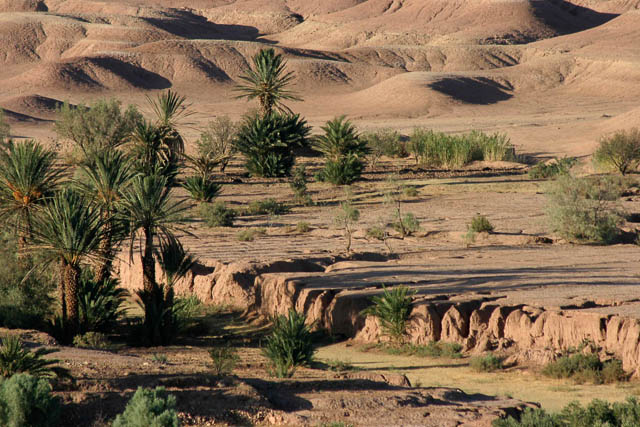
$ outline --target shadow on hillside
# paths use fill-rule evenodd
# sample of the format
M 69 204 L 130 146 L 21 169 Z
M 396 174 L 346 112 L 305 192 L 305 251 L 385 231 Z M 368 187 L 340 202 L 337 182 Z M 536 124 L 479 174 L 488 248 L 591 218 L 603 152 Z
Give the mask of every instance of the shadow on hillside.
M 498 83 L 490 79 L 481 77 L 447 77 L 433 83 L 429 84 L 429 87 L 439 92 L 466 103 L 481 105 L 487 105 L 510 99 L 513 95 L 509 93 L 511 88 Z
M 531 2 L 535 15 L 547 25 L 552 28 L 560 34 L 569 34 L 575 32 L 583 31 L 603 24 L 619 16 L 619 14 L 607 13 L 603 13 L 581 6 L 577 5 L 565 0 L 547 0 L 543 1 L 535 1 Z

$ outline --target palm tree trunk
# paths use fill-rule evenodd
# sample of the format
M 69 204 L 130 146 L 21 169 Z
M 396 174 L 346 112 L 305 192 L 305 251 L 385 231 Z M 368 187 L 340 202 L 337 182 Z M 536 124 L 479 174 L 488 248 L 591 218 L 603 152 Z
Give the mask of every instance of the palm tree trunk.
M 112 228 L 111 224 L 108 220 L 105 224 L 105 234 L 100 243 L 99 252 L 103 259 L 99 260 L 96 267 L 95 276 L 96 283 L 102 283 L 109 278 L 111 271 L 113 260 Z
M 66 293 L 65 294 L 65 299 L 68 319 L 65 327 L 68 337 L 71 338 L 78 332 L 79 326 L 79 312 L 78 289 L 80 274 L 80 270 L 79 266 L 66 263 L 63 279 Z
M 63 325 L 66 324 L 67 318 L 66 294 L 65 275 L 67 266 L 66 262 L 63 258 L 60 263 L 60 280 L 58 290 L 59 295 L 60 311 L 61 320 Z
M 145 245 L 142 259 L 143 277 L 143 286 L 144 290 L 150 293 L 153 292 L 156 284 L 155 275 L 155 261 L 153 255 L 153 234 L 150 229 L 146 228 L 144 229 L 145 239 Z

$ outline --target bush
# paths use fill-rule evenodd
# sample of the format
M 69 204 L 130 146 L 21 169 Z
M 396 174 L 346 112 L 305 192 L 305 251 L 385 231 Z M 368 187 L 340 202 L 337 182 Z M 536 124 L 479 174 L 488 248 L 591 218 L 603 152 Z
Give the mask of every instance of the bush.
M 374 226 L 366 230 L 366 235 L 367 237 L 382 241 L 386 239 L 387 235 L 387 233 L 384 227 L 378 226 Z
M 229 227 L 233 226 L 234 220 L 237 215 L 236 211 L 226 206 L 224 202 L 216 202 L 212 204 L 208 203 L 201 204 L 199 208 L 200 214 L 209 228 L 210 227 Z
M 390 290 L 383 286 L 383 294 L 371 298 L 372 305 L 361 312 L 362 315 L 370 315 L 376 317 L 380 323 L 383 333 L 391 338 L 397 344 L 402 344 L 406 334 L 406 328 L 408 319 L 413 306 L 412 297 L 416 292 L 405 286 L 397 286 Z
M 212 180 L 200 175 L 186 177 L 183 187 L 189 193 L 194 201 L 210 203 L 219 193 L 222 187 L 221 185 L 212 181 Z
M 88 332 L 82 335 L 76 335 L 73 340 L 73 344 L 75 347 L 82 348 L 94 349 L 107 350 L 112 347 L 110 342 L 105 334 L 98 332 Z
M 237 150 L 233 142 L 238 130 L 238 125 L 231 120 L 228 116 L 221 116 L 208 123 L 205 131 L 201 134 L 200 138 L 196 143 L 199 156 L 215 159 L 220 166 L 221 172 L 224 172 L 228 164 L 233 158 L 237 154 Z
M 89 269 L 82 272 L 81 280 L 79 282 L 78 295 L 80 322 L 80 331 L 109 331 L 126 312 L 125 304 L 126 299 L 129 294 L 125 289 L 119 287 L 120 283 L 118 279 L 109 278 L 102 282 L 97 282 L 92 278 L 93 274 Z
M 425 345 L 419 345 L 407 343 L 402 345 L 386 346 L 383 347 L 387 353 L 395 355 L 413 355 L 421 357 L 441 358 L 457 359 L 462 357 L 462 353 L 463 346 L 457 343 L 438 341 L 432 341 Z
M 342 202 L 339 210 L 334 218 L 335 224 L 343 229 L 347 240 L 346 247 L 346 252 L 350 253 L 351 251 L 353 228 L 360 218 L 360 212 L 352 203 L 349 195 L 347 201 Z
M 308 192 L 306 174 L 306 169 L 304 165 L 300 165 L 295 168 L 290 183 L 289 183 L 291 188 L 294 193 L 294 198 L 295 202 L 301 204 L 305 206 L 309 206 L 313 204 L 313 202 Z
M 323 154 L 325 158 L 325 167 L 319 172 L 318 177 L 321 181 L 329 182 L 335 185 L 347 185 L 352 183 L 359 178 L 364 168 L 364 158 L 369 152 L 366 142 L 360 139 L 356 129 L 350 121 L 342 116 L 326 123 L 322 128 L 324 134 L 318 137 L 315 143 L 315 148 Z
M 468 229 L 475 233 L 479 233 L 483 232 L 490 233 L 494 231 L 494 227 L 487 218 L 483 215 L 477 215 L 473 217 Z
M 311 229 L 310 223 L 303 221 L 296 223 L 296 232 L 301 233 L 306 233 L 310 231 Z
M 586 178 L 576 178 L 569 176 L 561 176 L 548 187 L 548 194 L 547 214 L 554 232 L 567 240 L 577 242 L 612 243 L 619 235 L 618 227 L 622 220 L 622 213 L 616 202 L 621 195 L 622 189 L 619 182 L 606 177 Z
M 176 404 L 176 400 L 174 396 L 168 395 L 163 387 L 158 387 L 152 390 L 139 387 L 133 396 L 127 404 L 125 410 L 122 414 L 118 415 L 113 423 L 113 427 L 177 427 L 180 425 L 177 413 L 175 408 Z
M 596 384 L 608 383 L 621 381 L 626 379 L 626 375 L 622 369 L 621 361 L 613 359 L 608 361 L 601 362 L 597 354 L 584 354 L 578 353 L 576 354 L 563 356 L 554 361 L 547 364 L 543 369 L 542 373 L 547 376 L 554 378 L 570 378 L 580 383 L 589 382 Z
M 392 225 L 395 230 L 400 233 L 403 238 L 416 232 L 420 230 L 420 224 L 418 220 L 413 213 L 408 213 L 397 219 Z
M 2 338 L 2 345 L 0 348 L 0 376 L 6 378 L 19 373 L 26 373 L 36 377 L 50 378 L 59 377 L 69 377 L 69 372 L 65 369 L 55 365 L 60 361 L 53 359 L 47 359 L 42 356 L 57 352 L 57 350 L 40 348 L 33 352 L 24 348 L 19 337 L 14 335 Z
M 491 372 L 503 369 L 502 358 L 496 356 L 492 354 L 490 354 L 483 356 L 473 357 L 470 361 L 470 367 L 478 372 Z
M 262 236 L 266 235 L 266 229 L 262 228 L 251 228 L 242 230 L 237 233 L 237 239 L 240 241 L 247 242 L 254 241 L 257 236 Z
M 528 173 L 529 178 L 534 179 L 543 179 L 550 178 L 562 175 L 568 175 L 571 169 L 577 162 L 577 158 L 573 157 L 565 157 L 560 159 L 556 158 L 552 163 L 539 163 L 530 169 Z
M 403 195 L 406 197 L 414 198 L 418 196 L 419 193 L 417 187 L 408 185 L 403 187 Z
M 370 163 L 371 167 L 374 167 L 382 156 L 393 157 L 406 157 L 408 153 L 403 143 L 401 142 L 399 132 L 386 128 L 375 132 L 371 132 L 361 135 L 361 139 L 364 141 L 370 152 Z
M 212 361 L 212 367 L 216 375 L 218 376 L 232 373 L 240 359 L 235 348 L 228 346 L 220 346 L 209 349 L 209 354 Z
M 624 402 L 611 403 L 595 399 L 585 407 L 576 402 L 569 403 L 559 414 L 548 414 L 544 410 L 527 408 L 522 414 L 519 421 L 510 416 L 506 419 L 499 419 L 492 422 L 493 427 L 619 427 L 628 427 L 640 425 L 640 405 L 635 397 L 630 397 Z
M 424 166 L 445 168 L 449 169 L 461 167 L 473 161 L 479 160 L 496 161 L 515 161 L 515 151 L 513 146 L 506 135 L 497 133 L 492 135 L 488 135 L 481 132 L 474 131 L 468 134 L 454 136 L 439 132 L 416 128 L 410 138 L 407 150 L 416 158 L 416 163 Z
M 306 316 L 298 313 L 294 310 L 290 308 L 288 316 L 279 316 L 274 319 L 274 325 L 271 333 L 266 339 L 266 344 L 263 350 L 263 354 L 270 360 L 272 374 L 280 378 L 287 377 L 291 377 L 297 367 L 309 365 L 313 360 L 313 356 L 315 352 L 313 345 L 312 335 L 306 323 Z
M 249 215 L 280 215 L 289 212 L 289 208 L 286 204 L 279 202 L 272 198 L 262 200 L 250 202 L 247 208 L 244 212 L 244 214 Z
M 26 374 L 17 374 L 6 380 L 0 380 L 0 425 L 7 427 L 53 427 L 59 425 L 60 413 L 60 401 L 51 394 L 51 386 L 47 380 Z
M 289 175 L 295 161 L 294 148 L 307 146 L 306 140 L 310 130 L 305 120 L 298 115 L 278 113 L 274 112 L 263 116 L 255 115 L 246 118 L 240 128 L 234 143 L 238 151 L 242 153 L 246 159 L 245 167 L 251 175 L 262 177 L 280 177 Z
M 594 154 L 594 162 L 598 165 L 611 169 L 616 170 L 624 175 L 628 172 L 636 169 L 640 160 L 640 129 L 632 128 L 634 129 L 618 131 L 610 136 L 601 138 L 599 145 Z

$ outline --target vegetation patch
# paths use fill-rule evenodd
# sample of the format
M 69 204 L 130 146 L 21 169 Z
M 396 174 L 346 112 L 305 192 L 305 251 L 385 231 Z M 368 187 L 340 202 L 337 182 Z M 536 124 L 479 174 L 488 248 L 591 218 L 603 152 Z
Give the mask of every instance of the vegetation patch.
M 474 370 L 478 372 L 492 372 L 503 369 L 503 359 L 493 354 L 488 354 L 483 356 L 478 356 L 471 358 L 470 363 L 470 367 Z
M 223 202 L 219 201 L 211 204 L 207 203 L 204 203 L 199 206 L 199 212 L 208 227 L 229 227 L 233 226 L 235 218 L 237 217 L 237 213 L 234 209 L 230 208 Z
M 561 158 L 555 158 L 554 161 L 547 163 L 539 163 L 532 167 L 528 172 L 529 179 L 542 179 L 553 178 L 564 175 L 568 175 L 577 162 L 577 158 L 573 157 L 565 157 Z
M 291 309 L 287 316 L 279 316 L 274 319 L 274 323 L 271 334 L 267 336 L 263 351 L 264 356 L 268 358 L 270 362 L 270 373 L 279 378 L 292 377 L 297 367 L 304 366 L 311 364 L 315 352 L 312 335 L 309 328 L 306 324 L 306 316 Z
M 375 317 L 378 321 L 382 329 L 382 333 L 390 338 L 395 344 L 399 345 L 403 343 L 406 335 L 407 322 L 413 306 L 413 297 L 415 291 L 406 286 L 396 286 L 390 289 L 383 286 L 383 294 L 371 298 L 372 305 L 363 310 L 361 314 L 366 316 L 370 315 Z
M 640 129 L 636 128 L 618 131 L 612 135 L 601 138 L 598 146 L 593 156 L 595 164 L 606 169 L 616 171 L 623 175 L 636 169 L 640 160 Z
M 584 383 L 588 382 L 596 384 L 612 383 L 621 381 L 625 381 L 628 377 L 622 368 L 622 362 L 616 359 L 601 361 L 597 354 L 587 354 L 577 353 L 575 354 L 562 356 L 554 361 L 549 363 L 543 368 L 542 373 L 546 376 L 553 378 L 571 379 L 579 383 Z

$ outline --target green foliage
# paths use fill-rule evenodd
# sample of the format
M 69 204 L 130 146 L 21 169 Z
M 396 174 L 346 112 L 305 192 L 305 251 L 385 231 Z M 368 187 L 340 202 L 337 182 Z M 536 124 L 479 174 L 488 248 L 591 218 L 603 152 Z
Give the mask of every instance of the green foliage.
M 223 186 L 203 176 L 196 175 L 187 177 L 182 187 L 189 193 L 193 200 L 200 202 L 210 203 L 219 193 L 222 187 Z
M 172 129 L 166 126 L 159 126 L 151 122 L 143 120 L 136 124 L 128 140 L 129 156 L 134 159 L 135 170 L 145 177 L 155 175 L 165 177 L 169 185 L 173 183 L 178 172 L 180 160 L 182 157 L 182 147 Z
M 365 141 L 361 140 L 354 125 L 348 120 L 344 116 L 340 116 L 331 121 L 327 122 L 322 128 L 324 134 L 318 137 L 315 142 L 314 147 L 324 155 L 326 161 L 324 169 L 318 174 L 318 178 L 323 181 L 329 182 L 335 185 L 341 185 L 350 184 L 359 178 L 364 168 L 364 158 L 369 153 L 369 149 Z
M 335 372 L 344 373 L 342 372 L 356 371 L 360 369 L 349 362 L 335 359 L 330 359 L 325 362 L 328 370 Z
M 367 237 L 383 241 L 386 237 L 387 233 L 384 227 L 378 226 L 374 226 L 368 229 L 367 228 L 366 235 Z
M 630 427 L 640 425 L 640 405 L 635 397 L 630 397 L 624 402 L 611 403 L 597 399 L 592 400 L 585 408 L 577 402 L 570 403 L 558 414 L 548 414 L 544 410 L 527 408 L 522 414 L 519 421 L 510 416 L 508 418 L 495 420 L 492 424 L 493 427 Z
M 10 136 L 10 125 L 6 122 L 4 110 L 0 108 L 0 147 L 4 145 L 6 141 Z
M 405 338 L 408 319 L 413 306 L 412 298 L 415 292 L 406 286 L 397 286 L 390 290 L 383 286 L 383 294 L 371 297 L 372 304 L 360 313 L 363 315 L 370 315 L 377 318 L 382 328 L 383 333 L 388 336 L 397 344 L 402 344 Z
M 274 324 L 271 334 L 267 336 L 265 345 L 263 349 L 263 353 L 269 360 L 271 364 L 272 373 L 279 378 L 286 377 L 290 377 L 294 374 L 296 367 L 309 365 L 313 360 L 314 351 L 312 335 L 306 323 L 306 316 L 291 309 L 287 316 L 279 316 L 274 319 Z
M 438 167 L 450 169 L 461 167 L 473 161 L 479 160 L 494 161 L 510 161 L 515 160 L 515 152 L 513 146 L 506 135 L 498 133 L 491 135 L 476 131 L 462 135 L 449 135 L 439 132 L 416 128 L 411 136 L 407 149 L 415 158 L 417 164 L 429 167 Z
M 248 206 L 244 212 L 247 215 L 281 215 L 289 212 L 289 207 L 284 203 L 279 202 L 272 198 L 268 198 L 263 200 L 255 200 L 250 202 Z
M 593 155 L 594 161 L 597 165 L 620 172 L 623 175 L 630 171 L 635 170 L 640 162 L 640 129 L 636 128 L 618 131 L 612 135 L 601 138 L 599 145 Z
M 236 149 L 244 155 L 246 161 L 245 166 L 248 172 L 252 175 L 262 177 L 281 177 L 290 175 L 295 160 L 294 149 L 305 146 L 310 129 L 305 120 L 298 115 L 290 114 L 271 113 L 263 116 L 254 115 L 245 118 L 239 129 L 235 142 Z
M 611 243 L 615 241 L 619 234 L 618 226 L 622 218 L 622 213 L 616 202 L 622 192 L 621 184 L 609 177 L 577 178 L 569 176 L 562 176 L 548 186 L 548 195 L 547 213 L 552 229 L 562 237 L 568 240 L 576 242 Z
M 168 358 L 166 354 L 162 353 L 153 353 L 151 358 L 153 362 L 159 363 L 162 364 L 167 364 L 168 362 Z
M 219 201 L 212 204 L 210 203 L 204 203 L 200 205 L 199 210 L 201 216 L 209 227 L 229 227 L 233 226 L 234 221 L 237 216 L 237 213 L 234 209 L 228 208 L 224 202 Z
M 392 355 L 408 355 L 421 357 L 442 358 L 457 359 L 462 357 L 462 347 L 459 343 L 455 343 L 439 341 L 432 341 L 425 345 L 418 345 L 409 343 L 405 343 L 401 345 L 396 344 L 392 346 L 382 344 L 383 350 Z
M 0 376 L 6 378 L 19 373 L 27 373 L 33 376 L 46 378 L 61 377 L 68 377 L 69 374 L 67 370 L 56 365 L 58 360 L 44 358 L 43 356 L 56 352 L 56 350 L 40 348 L 33 352 L 23 347 L 21 340 L 17 335 L 2 337 L 2 346 L 0 346 Z
M 499 357 L 492 354 L 486 354 L 488 355 L 473 357 L 470 361 L 470 367 L 474 370 L 478 372 L 491 372 L 503 369 L 503 359 Z
M 98 282 L 94 280 L 84 271 L 79 282 L 78 292 L 78 296 L 80 315 L 80 331 L 100 331 L 105 332 L 112 328 L 117 322 L 126 312 L 125 304 L 128 293 L 125 289 L 119 287 L 120 283 L 118 279 L 112 278 L 108 278 L 102 282 Z
M 403 195 L 406 197 L 414 198 L 418 196 L 419 193 L 417 187 L 408 185 L 403 187 Z
M 493 232 L 494 227 L 491 223 L 486 216 L 478 214 L 473 217 L 468 229 L 475 233 L 480 233 L 484 232 L 489 233 Z
M 305 206 L 309 206 L 313 204 L 313 202 L 310 196 L 307 192 L 308 191 L 306 173 L 306 169 L 304 165 L 299 165 L 294 169 L 291 180 L 289 184 L 294 194 L 294 198 L 295 202 Z
M 232 373 L 240 359 L 237 353 L 237 349 L 228 345 L 210 348 L 209 353 L 212 363 L 211 365 L 214 371 L 215 375 L 227 375 Z
M 237 238 L 239 241 L 246 242 L 254 241 L 256 237 L 266 235 L 266 229 L 262 227 L 252 228 L 242 230 L 237 233 Z
M 547 364 L 541 372 L 545 375 L 554 378 L 570 378 L 580 383 L 587 382 L 591 382 L 595 384 L 610 383 L 626 380 L 627 376 L 622 368 L 621 361 L 614 359 L 602 362 L 597 354 L 586 354 L 578 353 L 560 357 L 556 360 Z
M 7 427 L 54 427 L 59 425 L 61 410 L 59 400 L 52 395 L 50 383 L 45 379 L 37 378 L 27 374 L 17 374 L 6 380 L 0 379 L 0 425 Z
M 568 175 L 577 162 L 577 158 L 573 157 L 565 157 L 561 158 L 555 158 L 553 162 L 547 163 L 539 163 L 537 164 L 529 170 L 528 175 L 531 179 L 541 179 L 552 178 L 563 175 Z
M 334 220 L 337 226 L 343 229 L 347 240 L 346 247 L 346 252 L 350 253 L 351 251 L 353 228 L 355 224 L 359 221 L 360 216 L 360 212 L 353 204 L 350 199 L 350 195 L 347 195 L 347 200 L 341 203 L 340 208 L 336 214 Z
M 395 230 L 400 233 L 402 237 L 405 237 L 419 231 L 420 227 L 419 219 L 415 218 L 414 213 L 407 213 L 401 217 L 396 220 L 392 225 Z
M 94 153 L 117 147 L 124 143 L 136 125 L 142 120 L 142 116 L 135 107 L 130 105 L 125 111 L 121 110 L 121 104 L 118 100 L 112 99 L 110 100 L 99 100 L 88 106 L 81 104 L 74 108 L 66 102 L 58 109 L 58 119 L 55 124 L 54 128 L 59 138 L 73 141 L 75 145 L 82 153 L 84 157 Z
M 311 231 L 311 226 L 308 222 L 302 221 L 301 221 L 297 223 L 296 226 L 295 230 L 299 233 L 306 233 L 310 231 Z
M 285 100 L 302 100 L 295 93 L 286 88 L 291 84 L 295 77 L 293 72 L 285 72 L 286 62 L 281 54 L 276 54 L 273 48 L 262 49 L 252 57 L 253 64 L 245 74 L 239 77 L 245 82 L 237 86 L 235 90 L 241 93 L 237 98 L 257 99 L 261 105 L 262 116 L 271 115 L 274 109 L 284 113 L 289 113 L 292 111 L 282 102 Z
M 102 333 L 98 332 L 88 332 L 81 335 L 76 335 L 73 340 L 73 344 L 75 347 L 84 348 L 106 350 L 110 349 L 112 346 L 106 335 Z
M 158 387 L 152 390 L 139 387 L 133 396 L 127 404 L 125 410 L 122 414 L 118 415 L 113 423 L 112 427 L 179 427 L 180 424 L 176 410 L 176 400 L 174 396 L 168 395 L 163 387 Z
M 361 135 L 361 139 L 365 142 L 369 150 L 370 167 L 374 167 L 382 156 L 393 157 L 406 157 L 408 154 L 405 145 L 401 142 L 399 133 L 393 129 L 385 128 L 375 132 L 371 132 Z
M 220 166 L 220 169 L 223 173 L 229 163 L 238 152 L 233 142 L 238 130 L 238 124 L 233 122 L 228 116 L 221 116 L 208 123 L 205 131 L 201 133 L 200 139 L 196 143 L 198 154 L 201 158 L 212 159 Z

